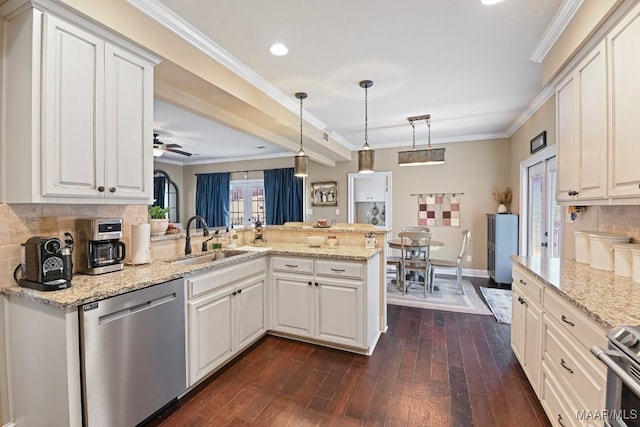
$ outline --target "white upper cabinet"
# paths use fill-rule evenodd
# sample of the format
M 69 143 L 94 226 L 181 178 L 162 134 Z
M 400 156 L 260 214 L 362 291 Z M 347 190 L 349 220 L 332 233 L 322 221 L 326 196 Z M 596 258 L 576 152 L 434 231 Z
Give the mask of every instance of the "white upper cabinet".
M 558 176 L 557 201 L 587 200 L 602 199 L 606 198 L 606 185 L 607 173 L 606 166 L 607 144 L 607 101 L 606 44 L 603 42 L 594 48 L 558 86 L 556 94 Z
M 387 189 L 385 176 L 381 175 L 363 174 L 362 176 L 358 176 L 354 181 L 355 193 L 355 201 L 358 202 L 375 202 L 373 201 L 381 202 L 386 200 L 386 193 Z
M 17 13 L 0 10 L 5 17 L 5 86 L 14 89 L 6 91 L 4 99 L 6 137 L 3 142 L 8 161 L 3 178 L 6 184 L 6 203 L 148 203 L 152 198 L 152 145 L 153 67 L 158 61 L 147 53 L 99 27 L 67 11 L 61 11 L 61 17 L 33 7 Z
M 640 62 L 637 57 L 640 50 L 640 4 L 634 8 L 612 29 L 607 38 L 610 58 L 609 63 L 609 90 L 610 102 L 609 121 L 610 125 L 609 134 L 610 138 L 609 155 L 609 196 L 614 197 L 640 197 L 640 169 L 636 163 L 640 156 L 640 144 L 637 140 L 640 136 L 640 113 L 637 105 L 640 99 Z

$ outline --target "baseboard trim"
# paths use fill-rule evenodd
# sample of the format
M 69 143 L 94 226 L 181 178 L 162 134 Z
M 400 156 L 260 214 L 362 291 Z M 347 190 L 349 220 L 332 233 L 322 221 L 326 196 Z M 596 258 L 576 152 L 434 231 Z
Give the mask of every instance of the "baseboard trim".
M 10 422 L 8 423 L 3 425 L 2 427 L 15 427 L 15 423 L 14 422 Z

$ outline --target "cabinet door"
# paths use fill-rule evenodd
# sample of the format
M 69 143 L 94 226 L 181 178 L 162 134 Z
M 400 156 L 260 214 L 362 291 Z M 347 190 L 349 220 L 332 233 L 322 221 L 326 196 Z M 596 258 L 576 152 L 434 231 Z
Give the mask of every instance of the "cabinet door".
M 234 314 L 233 305 L 233 286 L 229 286 L 207 296 L 188 303 L 187 308 L 189 319 L 189 340 L 188 344 L 189 354 L 189 371 L 190 385 L 194 384 L 229 359 L 233 354 L 233 330 L 234 323 L 233 318 Z
M 369 180 L 365 177 L 359 177 L 354 180 L 354 198 L 355 202 L 367 202 L 371 201 L 370 195 L 370 191 Z
M 579 162 L 576 166 L 577 172 L 578 185 L 576 189 L 578 200 L 604 198 L 606 194 L 607 169 L 605 160 L 607 155 L 607 96 L 606 63 L 606 44 L 602 42 L 579 64 L 576 70 L 579 84 L 579 107 L 578 150 Z
M 534 390 L 538 395 L 540 387 L 541 359 L 542 357 L 541 349 L 542 335 L 542 309 L 534 302 L 521 290 L 519 285 L 514 282 L 512 285 L 512 315 L 511 338 L 511 345 L 514 352 L 530 382 Z
M 43 92 L 41 165 L 43 172 L 42 195 L 94 197 L 103 197 L 98 188 L 104 185 L 104 42 L 90 34 L 66 22 L 45 14 L 43 49 Z
M 363 307 L 363 282 L 354 282 L 322 279 L 318 280 L 315 297 L 315 312 L 316 338 L 326 341 L 357 347 L 363 347 L 363 326 L 362 322 L 364 318 Z
M 381 202 L 386 200 L 386 176 L 372 176 L 366 178 L 369 182 L 369 196 L 371 201 Z
M 640 6 L 636 6 L 607 36 L 609 56 L 609 96 L 610 102 L 609 117 L 610 131 L 609 166 L 609 195 L 613 197 L 640 196 L 640 169 L 637 165 L 637 160 L 640 156 L 640 144 L 638 144 L 638 135 L 640 135 L 640 117 L 637 106 L 640 95 L 640 86 L 637 81 L 640 74 L 640 61 L 638 61 L 638 46 L 640 46 Z
M 578 161 L 576 154 L 576 116 L 577 106 L 575 92 L 575 81 L 574 74 L 572 74 L 560 84 L 556 92 L 556 120 L 557 138 L 556 142 L 557 152 L 557 160 L 558 164 L 557 169 L 557 192 L 556 197 L 558 201 L 565 201 L 575 199 L 572 195 L 576 188 L 576 165 Z
M 153 161 L 152 157 L 153 83 L 153 68 L 149 63 L 130 53 L 111 45 L 106 45 L 106 52 L 106 168 L 105 193 L 107 197 L 126 198 L 134 198 L 144 200 L 150 200 L 152 196 Z
M 240 285 L 236 285 L 235 305 L 236 309 L 236 336 L 237 344 L 235 350 L 238 351 L 250 344 L 265 333 L 266 318 L 265 303 L 265 276 L 253 279 L 246 283 Z
M 313 324 L 314 315 L 313 311 L 314 307 L 312 302 L 314 286 L 312 276 L 297 278 L 290 276 L 280 276 L 274 275 L 274 297 L 273 326 L 276 330 L 305 337 L 313 337 L 314 333 Z

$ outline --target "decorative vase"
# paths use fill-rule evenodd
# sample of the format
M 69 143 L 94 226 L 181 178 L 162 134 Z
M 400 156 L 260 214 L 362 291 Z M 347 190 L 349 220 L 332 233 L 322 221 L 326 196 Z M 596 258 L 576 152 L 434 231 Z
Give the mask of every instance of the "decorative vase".
M 504 204 L 500 204 L 498 207 L 497 211 L 500 215 L 501 214 L 507 213 L 507 209 L 505 205 Z
M 161 236 L 165 235 L 166 232 L 168 227 L 169 219 L 164 218 L 166 219 L 151 219 L 149 220 L 151 227 L 151 236 Z

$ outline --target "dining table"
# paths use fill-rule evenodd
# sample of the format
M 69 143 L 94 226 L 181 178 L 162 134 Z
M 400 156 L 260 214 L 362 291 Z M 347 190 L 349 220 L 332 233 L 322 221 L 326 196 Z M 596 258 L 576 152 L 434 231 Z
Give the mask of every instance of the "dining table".
M 431 251 L 435 251 L 439 250 L 444 246 L 443 242 L 431 239 L 429 241 L 428 247 L 426 239 L 422 239 L 418 242 L 419 244 L 419 254 L 413 253 L 412 257 L 415 258 L 424 253 L 426 253 L 427 247 Z M 387 241 L 388 246 L 392 249 L 396 249 L 400 250 L 402 247 L 402 240 L 399 238 L 394 238 Z M 405 243 L 405 248 L 411 248 L 412 243 L 410 239 L 404 237 Z M 399 277 L 402 277 L 402 272 L 400 272 Z M 423 280 L 426 280 L 426 278 L 419 277 Z M 433 290 L 438 290 L 436 286 Z

